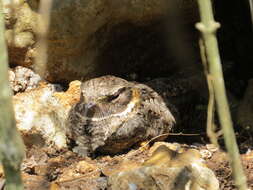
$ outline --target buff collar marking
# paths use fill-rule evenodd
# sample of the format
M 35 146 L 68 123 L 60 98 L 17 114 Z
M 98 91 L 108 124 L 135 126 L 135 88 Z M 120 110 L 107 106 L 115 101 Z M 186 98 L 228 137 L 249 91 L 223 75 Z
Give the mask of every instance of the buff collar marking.
M 88 117 L 84 116 L 85 119 L 92 121 L 101 121 L 109 118 L 116 117 L 120 117 L 126 115 L 131 112 L 138 103 L 139 103 L 140 99 L 140 94 L 138 89 L 134 88 L 132 90 L 132 98 L 128 105 L 127 106 L 125 110 L 119 113 L 113 114 L 111 115 L 98 118 L 93 117 L 93 118 Z

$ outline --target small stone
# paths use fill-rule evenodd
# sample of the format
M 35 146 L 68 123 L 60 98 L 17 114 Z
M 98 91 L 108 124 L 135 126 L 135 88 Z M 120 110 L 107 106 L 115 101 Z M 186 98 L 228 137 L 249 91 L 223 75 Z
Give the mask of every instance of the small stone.
M 74 163 L 70 166 L 66 168 L 64 168 L 59 176 L 58 175 L 57 182 L 63 183 L 65 181 L 75 181 L 76 179 L 81 177 L 86 178 L 97 178 L 100 176 L 101 172 L 98 166 L 95 164 L 94 163 L 83 160 L 76 163 Z
M 78 163 L 75 168 L 76 168 L 76 171 L 81 174 L 83 174 L 91 172 L 97 170 L 98 168 L 91 164 L 85 161 L 82 161 L 78 162 Z
M 31 175 L 26 173 L 23 173 L 22 176 L 22 178 L 24 182 L 24 189 L 29 190 L 35 190 L 33 189 L 40 190 L 48 190 L 50 185 L 48 181 L 47 181 L 45 177 L 35 175 Z
M 14 93 L 20 92 L 24 92 L 35 88 L 38 87 L 40 81 L 42 80 L 40 76 L 30 69 L 25 67 L 19 66 L 18 66 L 11 70 L 9 72 L 9 78 L 12 90 L 14 91 Z
M 212 157 L 213 153 L 211 151 L 207 150 L 203 149 L 205 150 L 201 149 L 203 150 L 200 150 L 201 157 L 204 159 L 208 159 Z
M 59 182 L 58 181 L 56 190 L 60 189 L 63 190 L 81 190 L 79 189 L 86 190 L 107 190 L 107 178 L 103 177 L 94 178 L 86 177 L 81 177 L 74 179 L 65 181 L 63 182 Z

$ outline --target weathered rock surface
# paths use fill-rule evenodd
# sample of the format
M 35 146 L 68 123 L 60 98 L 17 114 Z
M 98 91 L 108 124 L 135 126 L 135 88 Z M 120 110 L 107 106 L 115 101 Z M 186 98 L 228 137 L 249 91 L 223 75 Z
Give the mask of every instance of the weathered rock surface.
M 33 63 L 33 59 L 35 55 L 35 51 L 33 46 L 35 42 L 35 33 L 37 25 L 37 13 L 33 11 L 27 3 L 23 0 L 15 0 L 13 4 L 13 11 L 11 11 L 11 1 L 5 0 L 3 2 L 6 28 L 5 35 L 9 51 L 9 55 L 10 63 L 16 65 L 27 66 L 31 66 Z
M 189 150 L 182 153 L 178 153 L 172 150 L 167 148 L 167 146 L 163 145 L 156 149 L 151 157 L 142 165 L 145 165 L 135 170 L 127 171 L 123 171 L 109 176 L 108 185 L 108 189 L 114 190 L 118 189 L 127 190 L 129 189 L 134 190 L 139 189 L 156 190 L 177 190 L 188 189 L 195 190 L 199 189 L 212 190 L 219 190 L 219 183 L 213 172 L 204 165 L 201 160 L 200 155 L 197 150 Z
M 106 190 L 107 188 L 107 179 L 104 177 L 100 177 L 98 178 L 82 178 L 70 181 L 67 181 L 58 185 L 59 184 L 52 184 L 51 187 L 53 189 L 58 190 L 78 190 L 82 189 L 87 190 L 85 189 L 98 190 Z
M 40 81 L 42 80 L 41 77 L 30 69 L 25 67 L 19 66 L 18 66 L 13 69 L 9 70 L 9 79 L 11 87 L 14 93 L 27 91 L 35 88 L 38 86 Z
M 212 190 L 214 189 L 219 190 L 218 182 L 211 170 L 204 167 L 200 168 L 185 168 L 171 167 L 173 168 L 167 168 L 163 166 L 153 166 L 151 167 L 144 167 L 137 170 L 132 171 L 128 172 L 122 172 L 118 174 L 114 175 L 109 178 L 109 189 L 114 190 L 118 189 L 127 190 L 129 189 L 134 190 L 140 189 L 155 190 L 173 190 L 192 189 L 190 190 L 201 189 Z M 199 181 L 203 181 L 200 183 L 199 185 Z
M 55 146 L 61 148 L 66 147 L 65 130 L 65 123 L 67 115 L 73 101 L 79 97 L 80 92 L 76 92 L 79 88 L 70 88 L 75 86 L 80 86 L 80 82 L 72 82 L 68 91 L 64 93 L 56 92 L 60 89 L 58 85 L 51 85 L 42 83 L 39 87 L 34 90 L 28 92 L 20 93 L 16 94 L 13 98 L 14 109 L 17 123 L 17 127 L 21 132 L 23 134 L 26 145 L 49 146 Z
M 168 71 L 169 67 L 168 64 L 169 58 L 166 58 L 166 50 L 161 48 L 163 29 L 161 22 L 168 11 L 166 1 L 162 0 L 131 1 L 127 0 L 121 1 L 114 1 L 97 0 L 89 2 L 83 1 L 54 1 L 52 12 L 51 28 L 49 34 L 49 53 L 50 53 L 48 66 L 49 80 L 71 80 L 81 77 L 89 78 L 101 75 L 109 74 L 122 74 L 137 71 L 137 68 L 145 70 L 154 71 L 163 68 Z M 188 7 L 194 5 L 193 1 L 181 1 L 181 8 L 194 11 L 193 7 Z M 162 53 L 165 57 L 161 60 L 149 60 L 151 54 L 157 54 Z M 138 62 L 130 57 L 140 57 Z M 149 66 L 148 62 L 153 63 Z M 62 15 L 69 15 L 67 17 Z
M 33 189 L 40 190 L 48 190 L 50 186 L 50 183 L 47 181 L 46 181 L 45 177 L 33 175 L 25 174 L 22 176 L 24 183 L 24 189 L 29 190 L 35 190 Z
M 68 82 L 74 79 L 87 78 L 108 74 L 114 74 L 121 75 L 135 72 L 143 76 L 148 72 L 168 72 L 172 67 L 169 63 L 171 59 L 167 54 L 166 43 L 164 43 L 165 23 L 167 13 L 174 10 L 172 2 L 163 0 L 112 1 L 102 0 L 87 1 L 83 0 L 79 1 L 67 1 L 57 0 L 52 2 L 53 4 L 51 15 L 51 25 L 48 38 L 48 62 L 46 67 L 45 78 L 51 81 L 61 81 Z M 4 1 L 5 5 L 6 37 L 9 50 L 11 64 L 16 64 L 26 66 L 32 66 L 36 51 L 34 44 L 36 41 L 35 36 L 37 27 L 38 11 L 38 2 L 32 0 L 26 1 L 20 0 L 16 0 L 14 6 L 14 14 L 11 14 L 9 1 Z M 195 1 L 180 0 L 177 5 L 186 17 L 187 23 L 196 21 L 197 15 L 197 10 Z M 176 22 L 168 26 L 169 31 L 171 28 Z M 158 59 L 151 59 L 156 56 Z

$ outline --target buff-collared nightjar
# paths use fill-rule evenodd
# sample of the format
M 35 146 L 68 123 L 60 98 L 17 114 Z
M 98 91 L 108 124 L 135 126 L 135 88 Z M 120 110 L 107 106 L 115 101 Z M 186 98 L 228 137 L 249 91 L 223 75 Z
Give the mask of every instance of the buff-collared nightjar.
M 169 109 L 161 97 L 152 89 L 146 85 L 134 82 L 129 82 L 123 79 L 113 76 L 108 75 L 82 82 L 80 99 L 70 110 L 67 122 L 67 136 L 75 142 L 76 146 L 73 150 L 81 155 L 89 155 L 97 151 L 109 154 L 113 154 L 121 152 L 129 148 L 133 145 L 139 142 L 148 140 L 159 135 L 169 133 L 174 125 L 175 124 L 175 120 Z

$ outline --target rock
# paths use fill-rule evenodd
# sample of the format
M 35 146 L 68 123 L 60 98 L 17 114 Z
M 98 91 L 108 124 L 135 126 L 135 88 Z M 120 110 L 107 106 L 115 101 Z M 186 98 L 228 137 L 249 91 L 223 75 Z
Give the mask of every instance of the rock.
M 67 113 L 66 114 L 67 109 L 61 104 L 57 98 L 52 95 L 56 92 L 59 87 L 56 85 L 42 84 L 37 88 L 28 92 L 20 93 L 16 94 L 13 98 L 13 102 L 16 119 L 17 127 L 24 137 L 25 144 L 32 144 L 40 146 L 44 146 L 45 143 L 47 146 L 54 145 L 59 148 L 66 146 L 65 131 L 65 124 L 64 124 Z
M 77 163 L 72 164 L 69 168 L 65 168 L 58 177 L 57 180 L 58 183 L 63 183 L 66 181 L 74 181 L 78 178 L 82 177 L 87 178 L 97 178 L 100 176 L 101 172 L 98 166 L 90 161 L 89 162 L 87 161 L 82 160 Z
M 150 159 L 145 162 L 142 167 L 129 171 L 125 171 L 114 174 L 111 176 L 109 176 L 108 183 L 108 189 L 113 190 L 119 189 L 126 190 L 130 189 L 132 190 L 143 189 L 152 190 L 156 189 L 163 190 L 179 190 L 186 189 L 197 190 L 195 189 L 218 190 L 219 188 L 219 183 L 214 174 L 214 173 L 203 164 L 200 158 L 200 156 L 197 150 L 189 150 L 183 153 L 178 153 L 168 148 L 164 145 L 160 145 L 154 152 Z
M 54 97 L 56 97 L 62 105 L 64 105 L 65 108 L 67 108 L 66 112 L 67 110 L 68 112 L 71 107 L 72 106 L 79 101 L 80 97 L 80 90 L 81 82 L 79 81 L 73 81 L 71 82 L 70 82 L 68 90 L 65 92 L 56 92 L 54 93 Z
M 48 59 L 48 75 L 47 79 L 51 81 L 66 81 L 77 79 L 83 77 L 87 79 L 107 74 L 122 75 L 129 73 L 135 72 L 141 69 L 143 73 L 158 71 L 165 72 L 172 68 L 166 64 L 172 60 L 166 57 L 166 47 L 161 44 L 164 29 L 162 21 L 166 16 L 168 10 L 165 0 L 148 0 L 144 1 L 140 0 L 134 1 L 127 0 L 121 1 L 114 1 L 96 0 L 91 2 L 83 1 L 75 1 L 71 2 L 65 1 L 54 1 L 53 8 L 51 14 L 51 27 L 49 33 L 49 41 L 48 52 L 50 52 Z M 182 0 L 180 6 L 185 11 L 192 12 L 197 11 L 194 1 L 188 1 Z M 163 54 L 165 58 L 153 60 L 151 54 Z M 192 20 L 188 14 L 187 20 Z M 69 15 L 65 18 L 63 15 Z
M 181 168 L 175 167 L 169 168 L 165 168 L 161 166 L 153 166 L 151 167 L 144 167 L 134 171 L 128 172 L 122 172 L 109 178 L 109 189 L 123 189 L 121 190 L 128 189 L 145 189 L 173 190 L 189 189 L 193 190 L 198 189 L 208 189 L 210 190 L 215 189 L 219 189 L 218 181 L 215 177 L 211 170 L 206 168 L 202 168 L 198 171 L 195 167 L 195 169 L 191 168 L 190 172 L 187 168 Z
M 123 75 L 133 73 L 144 75 L 151 73 L 161 72 L 166 73 L 170 70 L 172 66 L 166 63 L 172 62 L 164 43 L 164 26 L 167 13 L 174 10 L 172 1 L 160 0 L 141 0 L 133 1 L 129 0 L 117 1 L 96 0 L 88 2 L 84 0 L 76 1 L 64 1 L 58 0 L 53 2 L 51 13 L 51 23 L 48 36 L 48 61 L 44 78 L 53 82 L 68 82 L 75 79 L 88 78 L 109 74 Z M 10 56 L 10 64 L 26 66 L 37 68 L 34 64 L 34 58 L 37 54 L 35 46 L 36 40 L 35 36 L 37 27 L 37 23 L 40 16 L 38 12 L 38 1 L 28 0 L 16 0 L 14 4 L 14 14 L 11 14 L 9 1 L 4 1 L 5 22 L 7 30 L 5 34 Z M 181 0 L 178 4 L 186 19 L 182 19 L 189 23 L 197 22 L 198 14 L 195 1 Z M 192 42 L 191 38 L 185 40 Z M 177 38 L 185 41 L 182 37 Z M 175 21 L 172 25 L 179 22 Z M 168 29 L 172 28 L 169 24 Z
M 78 178 L 74 180 L 62 182 L 63 183 L 55 183 L 51 184 L 51 189 L 52 187 L 56 188 L 53 190 L 59 190 L 57 189 L 64 190 L 78 190 L 82 189 L 87 190 L 85 189 L 98 190 L 106 190 L 107 188 L 107 179 L 104 177 L 100 177 L 98 178 Z M 55 187 L 56 186 L 58 187 Z
M 48 166 L 47 167 L 48 159 L 49 159 L 48 152 L 43 148 L 32 145 L 33 146 L 29 146 L 29 148 L 26 152 L 26 156 L 22 163 L 21 167 L 21 171 L 24 172 L 28 173 L 32 173 L 35 175 L 40 176 L 44 176 L 47 174 Z
M 39 147 L 47 146 L 48 147 L 52 146 L 59 149 L 66 147 L 66 135 L 65 125 L 68 113 L 72 105 L 78 101 L 80 96 L 80 81 L 74 81 L 70 83 L 69 88 L 66 92 L 59 92 L 62 90 L 60 85 L 56 85 L 44 83 L 40 83 L 37 88 L 26 92 L 21 93 L 17 93 L 13 98 L 13 102 L 16 119 L 17 126 L 18 130 L 22 133 L 24 141 L 27 146 L 31 146 L 35 145 Z
M 11 64 L 25 66 L 31 66 L 33 63 L 33 59 L 35 55 L 34 47 L 33 46 L 35 42 L 35 33 L 37 25 L 37 20 L 38 14 L 30 8 L 30 6 L 23 0 L 15 0 L 13 6 L 13 12 L 12 14 L 10 1 L 3 1 L 4 9 L 5 21 L 6 27 L 5 36 L 8 47 L 9 53 L 9 59 Z
M 36 88 L 41 80 L 42 80 L 40 76 L 32 71 L 31 69 L 20 66 L 18 66 L 13 69 L 9 71 L 9 78 L 11 87 L 14 93 L 27 91 L 32 89 Z
M 116 173 L 118 173 L 124 171 L 129 171 L 136 168 L 139 168 L 141 164 L 141 161 L 134 161 L 134 160 L 121 158 L 121 161 L 119 158 L 117 164 L 112 166 L 109 165 L 104 168 L 103 169 L 102 171 L 105 176 L 110 176 Z M 116 157 L 116 159 L 112 159 L 115 161 L 118 159 Z
M 181 167 L 189 165 L 194 162 L 199 163 L 202 161 L 200 155 L 198 151 L 193 149 L 190 149 L 182 153 L 179 153 L 175 150 L 168 148 L 169 147 L 165 145 L 161 145 L 153 151 L 152 156 L 142 165 L 146 166 L 159 165 L 173 166 L 177 166 Z
M 50 185 L 50 184 L 46 179 L 45 177 L 23 173 L 22 177 L 24 182 L 24 189 L 29 190 L 35 190 L 33 189 L 40 190 L 48 190 Z

